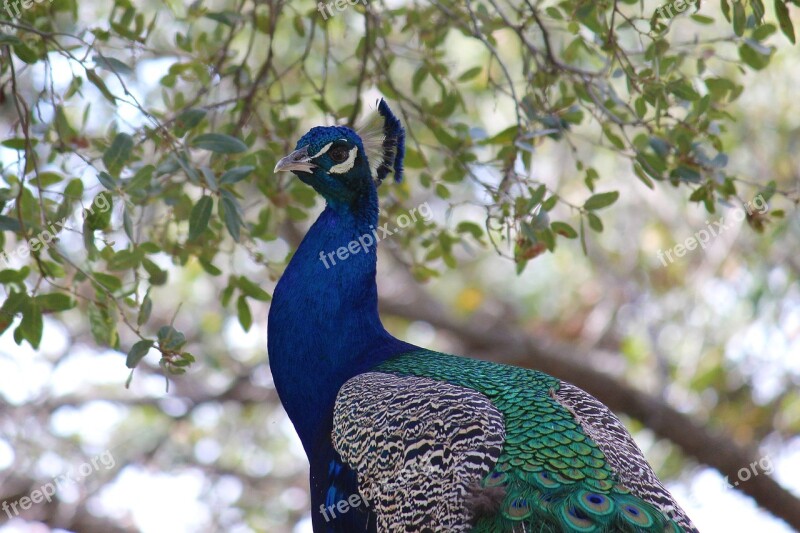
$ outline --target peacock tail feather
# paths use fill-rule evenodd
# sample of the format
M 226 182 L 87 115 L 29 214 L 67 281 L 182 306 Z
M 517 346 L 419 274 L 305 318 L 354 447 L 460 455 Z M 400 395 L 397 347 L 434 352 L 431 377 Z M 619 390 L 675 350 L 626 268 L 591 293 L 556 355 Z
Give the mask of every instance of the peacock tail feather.
M 519 531 L 535 532 L 646 532 L 695 531 L 689 523 L 681 524 L 681 514 L 669 517 L 670 509 L 657 507 L 657 501 L 647 501 L 622 483 L 621 466 L 612 465 L 600 445 L 589 436 L 570 410 L 559 401 L 558 394 L 563 382 L 542 372 L 422 350 L 396 356 L 374 368 L 373 372 L 383 372 L 394 375 L 427 378 L 448 386 L 457 386 L 477 392 L 486 397 L 502 416 L 504 436 L 502 447 L 496 461 L 480 480 L 480 488 L 498 494 L 495 512 L 482 511 L 474 518 L 471 531 L 479 533 Z M 418 402 L 425 398 L 422 390 L 417 390 Z M 418 430 L 415 436 L 419 438 L 423 432 Z

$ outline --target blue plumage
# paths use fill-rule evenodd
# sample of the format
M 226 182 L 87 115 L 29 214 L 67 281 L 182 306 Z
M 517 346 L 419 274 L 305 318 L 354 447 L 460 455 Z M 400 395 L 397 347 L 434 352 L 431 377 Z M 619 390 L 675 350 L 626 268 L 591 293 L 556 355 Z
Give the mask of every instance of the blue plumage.
M 391 336 L 384 328 L 378 315 L 375 276 L 376 259 L 374 250 L 351 256 L 346 262 L 327 269 L 319 257 L 320 251 L 335 251 L 366 234 L 371 234 L 378 223 L 378 198 L 369 163 L 360 138 L 353 130 L 340 126 L 314 128 L 301 138 L 295 151 L 278 163 L 275 170 L 294 170 L 300 179 L 311 186 L 326 198 L 327 205 L 299 247 L 274 292 L 268 323 L 268 349 L 270 365 L 276 388 L 310 459 L 312 500 L 315 509 L 324 504 L 332 487 L 337 495 L 348 496 L 356 492 L 354 472 L 341 461 L 331 444 L 333 406 L 340 387 L 350 378 L 399 353 L 411 350 L 411 346 Z M 343 521 L 327 522 L 321 512 L 314 512 L 315 531 L 335 531 Z M 340 175 L 330 173 L 330 169 L 347 161 L 353 147 L 359 148 L 351 170 Z M 366 514 L 355 512 L 346 514 L 344 531 L 360 531 L 346 528 L 366 521 Z M 332 462 L 340 466 L 333 478 L 329 475 Z M 330 154 L 335 147 L 341 154 Z

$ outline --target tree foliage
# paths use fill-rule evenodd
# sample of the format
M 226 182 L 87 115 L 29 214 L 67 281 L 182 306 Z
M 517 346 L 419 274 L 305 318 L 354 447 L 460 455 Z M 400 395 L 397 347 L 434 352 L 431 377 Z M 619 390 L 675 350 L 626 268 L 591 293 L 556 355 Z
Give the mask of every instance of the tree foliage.
M 392 219 L 422 198 L 433 198 L 448 216 L 420 221 L 393 240 L 393 252 L 419 282 L 453 273 L 463 261 L 462 249 L 487 249 L 513 261 L 519 274 L 537 257 L 577 242 L 585 255 L 609 227 L 608 218 L 628 188 L 675 189 L 684 202 L 700 204 L 710 215 L 727 206 L 744 206 L 757 197 L 780 204 L 764 213 L 748 212 L 746 221 L 754 231 L 787 231 L 783 213 L 799 200 L 790 173 L 754 177 L 729 164 L 740 142 L 731 132 L 748 76 L 769 71 L 777 50 L 793 46 L 799 1 L 723 0 L 717 4 L 677 2 L 663 5 L 629 0 L 367 2 L 326 8 L 306 2 L 228 0 L 212 3 L 115 1 L 106 7 L 71 0 L 55 0 L 31 5 L 12 18 L 0 18 L 0 176 L 0 245 L 5 252 L 0 278 L 7 294 L 0 310 L 0 330 L 38 350 L 46 330 L 44 317 L 76 317 L 98 346 L 123 352 L 131 372 L 157 353 L 163 373 L 174 376 L 185 373 L 197 357 L 213 367 L 194 331 L 181 328 L 181 300 L 175 293 L 176 280 L 210 278 L 220 304 L 248 332 L 270 298 L 263 273 L 276 280 L 286 262 L 288 250 L 279 243 L 296 244 L 296 227 L 312 219 L 319 202 L 311 190 L 294 178 L 272 174 L 276 162 L 310 126 L 337 121 L 353 126 L 370 110 L 365 95 L 383 94 L 402 117 L 408 132 L 407 185 L 381 188 L 386 219 Z M 546 177 L 536 156 L 554 150 L 560 155 L 560 180 Z M 624 180 L 606 175 L 609 168 L 622 172 Z

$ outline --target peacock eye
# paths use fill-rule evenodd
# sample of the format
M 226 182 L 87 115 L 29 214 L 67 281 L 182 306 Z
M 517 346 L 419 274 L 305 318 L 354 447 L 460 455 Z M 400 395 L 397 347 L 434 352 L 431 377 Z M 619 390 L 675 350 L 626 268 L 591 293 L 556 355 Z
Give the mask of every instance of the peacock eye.
M 344 147 L 337 147 L 332 149 L 329 153 L 330 158 L 336 163 L 342 163 L 348 158 L 349 154 L 348 150 Z

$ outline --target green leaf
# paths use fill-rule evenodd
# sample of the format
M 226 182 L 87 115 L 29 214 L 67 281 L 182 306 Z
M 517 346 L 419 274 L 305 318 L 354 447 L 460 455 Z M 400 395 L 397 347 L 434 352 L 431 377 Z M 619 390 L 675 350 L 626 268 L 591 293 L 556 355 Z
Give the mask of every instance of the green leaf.
M 467 221 L 462 221 L 457 225 L 456 230 L 459 233 L 468 233 L 476 240 L 480 240 L 483 235 L 483 228 L 479 225 L 473 222 Z
M 763 41 L 774 33 L 777 29 L 774 25 L 769 23 L 766 23 L 754 29 L 752 34 L 752 38 L 757 41 Z
M 162 285 L 166 283 L 168 276 L 167 272 L 163 270 L 152 261 L 146 257 L 142 259 L 142 265 L 149 276 L 149 280 L 152 285 Z
M 173 359 L 172 364 L 176 366 L 183 367 L 191 365 L 195 360 L 194 356 L 187 352 L 182 352 L 180 355 L 181 359 Z
M 584 203 L 584 208 L 590 210 L 600 209 L 611 205 L 619 198 L 619 191 L 612 191 L 610 192 L 594 194 Z
M 12 138 L 1 142 L 0 145 L 4 146 L 4 147 L 19 151 L 24 151 L 27 147 L 27 143 L 26 139 L 22 138 Z M 38 139 L 32 138 L 30 140 L 32 146 L 36 146 L 38 143 Z
M 207 114 L 207 110 L 192 108 L 181 113 L 176 119 L 174 128 L 178 136 L 181 137 L 187 132 L 200 124 Z
M 248 147 L 243 141 L 229 135 L 213 133 L 204 134 L 194 138 L 190 143 L 192 147 L 208 150 L 217 153 L 239 153 L 247 151 Z
M 152 301 L 150 297 L 150 289 L 148 289 L 143 299 L 137 318 L 137 325 L 142 326 L 148 321 L 152 311 Z
M 586 177 L 584 181 L 591 192 L 594 192 L 595 188 L 595 182 L 599 179 L 599 175 L 595 168 L 590 167 L 586 169 Z
M 603 225 L 601 219 L 591 212 L 588 212 L 587 216 L 590 228 L 599 233 L 603 231 Z
M 667 157 L 671 149 L 669 143 L 663 139 L 655 136 L 648 137 L 648 144 L 659 157 L 663 159 Z
M 406 156 L 404 162 L 406 168 L 412 168 L 417 169 L 422 168 L 426 168 L 426 163 L 420 153 L 413 149 L 407 146 L 406 151 Z
M 88 217 L 87 219 L 85 219 L 83 224 L 82 231 L 84 247 L 86 249 L 89 260 L 95 258 L 97 253 L 97 249 L 95 243 L 94 235 L 94 231 L 90 225 Z
M 619 150 L 623 150 L 625 147 L 624 143 L 621 137 L 612 132 L 609 126 L 605 125 L 603 127 L 603 131 L 605 135 L 614 146 Z
M 50 187 L 55 184 L 61 182 L 64 178 L 62 175 L 55 172 L 50 172 L 46 171 L 44 172 L 40 172 L 37 177 L 29 181 L 34 184 L 41 185 L 41 187 L 46 188 Z
M 243 276 L 239 276 L 237 280 L 237 284 L 240 290 L 247 296 L 260 301 L 269 301 L 272 297 L 254 282 Z
M 116 98 L 110 91 L 101 77 L 96 73 L 94 69 L 86 69 L 87 77 L 92 84 L 95 85 L 104 97 L 112 104 L 116 106 Z
M 29 300 L 28 294 L 25 292 L 18 292 L 12 290 L 0 308 L 0 334 L 6 331 L 13 322 L 17 313 L 26 306 Z
M 0 215 L 0 231 L 8 231 L 17 232 L 21 231 L 21 227 L 19 221 L 15 218 L 9 217 L 4 215 Z
M 233 184 L 238 182 L 244 179 L 254 171 L 256 167 L 250 166 L 241 166 L 229 170 L 224 173 L 220 179 L 220 184 Z
M 227 10 L 226 11 L 216 12 L 210 12 L 205 15 L 208 18 L 216 21 L 231 27 L 234 27 L 238 21 L 242 18 L 240 14 L 235 11 Z
M 708 25 L 713 24 L 715 20 L 711 17 L 706 16 L 698 14 L 693 14 L 692 16 L 691 14 L 691 19 L 701 24 Z
M 50 293 L 46 294 L 37 295 L 34 300 L 44 312 L 59 312 L 71 309 L 75 307 L 76 301 L 68 295 L 63 293 Z
M 202 234 L 207 229 L 213 209 L 213 199 L 209 196 L 203 196 L 195 205 L 192 209 L 189 220 L 189 240 L 194 240 Z
M 102 191 L 94 199 L 89 209 L 85 210 L 86 216 L 86 222 L 91 230 L 105 230 L 110 224 L 113 207 L 113 195 L 108 191 Z
M 111 145 L 105 152 L 103 156 L 103 161 L 109 173 L 114 176 L 118 176 L 121 170 L 130 158 L 131 152 L 134 145 L 134 140 L 128 133 L 118 133 Z
M 155 168 L 151 165 L 146 165 L 138 170 L 130 180 L 125 182 L 124 189 L 132 193 L 138 190 L 147 188 L 150 184 Z
M 532 192 L 530 197 L 527 203 L 527 210 L 530 211 L 534 209 L 538 205 L 541 203 L 546 193 L 546 185 L 541 185 Z
M 29 300 L 23 311 L 23 317 L 17 329 L 22 337 L 29 342 L 34 350 L 38 349 L 40 344 L 43 332 L 43 323 L 42 310 L 35 300 Z
M 761 70 L 769 64 L 770 60 L 770 55 L 765 55 L 753 48 L 747 40 L 744 44 L 740 45 L 738 49 L 741 60 L 746 64 L 755 70 Z
M 72 200 L 77 200 L 82 198 L 84 189 L 83 183 L 80 179 L 76 178 L 71 180 L 67 185 L 64 191 L 65 196 Z
M 205 165 L 201 165 L 200 170 L 202 174 L 205 183 L 209 189 L 213 192 L 217 192 L 219 189 L 216 176 L 212 169 Z
M 671 177 L 677 178 L 685 182 L 695 183 L 699 183 L 702 178 L 701 174 L 696 170 L 692 168 L 688 167 L 684 165 L 680 165 L 670 173 Z
M 139 363 L 148 353 L 154 344 L 154 341 L 150 340 L 140 340 L 132 346 L 127 355 L 126 362 L 126 366 L 132 369 L 136 367 Z
M 744 6 L 742 0 L 734 0 L 733 5 L 733 26 L 735 34 L 740 37 L 743 35 L 745 27 L 746 22 L 746 18 Z
M 115 318 L 110 311 L 105 305 L 99 306 L 94 302 L 90 302 L 88 309 L 90 328 L 93 337 L 96 343 L 100 346 L 114 346 L 118 341 Z
M 775 7 L 776 13 L 781 30 L 793 45 L 796 41 L 794 27 L 789 12 L 788 7 L 783 0 L 775 0 Z
M 220 300 L 223 306 L 227 307 L 233 294 L 235 288 L 233 283 L 231 281 L 226 288 L 222 291 Z
M 517 135 L 518 130 L 517 125 L 506 128 L 506 129 L 487 139 L 482 140 L 479 144 L 491 144 L 510 145 L 515 139 Z
M 93 59 L 99 69 L 100 68 L 121 74 L 132 74 L 133 70 L 128 65 L 117 59 L 112 57 L 106 57 L 99 55 L 95 55 Z
M 98 180 L 106 189 L 110 190 L 114 190 L 116 187 L 115 178 L 104 171 L 98 172 Z
M 186 340 L 184 335 L 171 326 L 164 326 L 159 329 L 157 334 L 159 345 L 162 350 L 169 351 L 176 351 L 180 350 L 182 346 L 186 344 Z
M 240 296 L 237 300 L 237 312 L 239 321 L 242 327 L 245 331 L 249 330 L 252 324 L 252 315 L 246 300 L 244 296 Z
M 127 270 L 135 268 L 139 265 L 140 258 L 139 254 L 127 249 L 122 249 L 117 252 L 111 257 L 107 259 L 107 270 L 118 271 Z
M 639 118 L 643 118 L 646 114 L 647 110 L 647 105 L 645 99 L 642 97 L 640 97 L 635 100 L 635 109 L 636 113 Z
M 578 234 L 574 228 L 568 224 L 563 222 L 555 221 L 551 224 L 551 228 L 553 232 L 563 236 L 570 239 L 574 239 L 578 237 Z
M 15 45 L 22 44 L 22 41 L 18 38 L 16 36 L 10 35 L 0 32 L 0 45 Z
M 682 99 L 692 101 L 699 100 L 700 96 L 687 80 L 682 80 L 677 82 L 676 82 L 669 85 L 669 91 Z
M 127 205 L 123 210 L 123 228 L 127 236 L 131 242 L 134 242 L 133 222 L 130 216 L 129 211 Z
M 421 85 L 427 77 L 429 73 L 428 69 L 422 66 L 417 69 L 412 77 L 412 90 L 414 94 L 417 94 Z
M 563 20 L 563 17 L 561 13 L 556 7 L 550 6 L 545 9 L 545 11 L 550 17 L 555 19 L 558 20 Z
M 209 261 L 201 257 L 198 260 L 198 261 L 206 272 L 213 276 L 218 276 L 222 274 L 222 271 L 214 265 Z
M 754 18 L 754 22 L 756 26 L 762 24 L 765 13 L 765 8 L 762 0 L 749 0 L 748 3 L 752 10 Z
M 121 289 L 122 285 L 122 281 L 118 278 L 112 275 L 100 272 L 93 273 L 93 278 L 101 285 L 107 289 L 112 293 Z
M 542 209 L 545 211 L 549 211 L 553 209 L 557 203 L 558 199 L 558 195 L 553 195 L 548 198 L 542 202 Z
M 24 43 L 20 42 L 19 44 L 14 45 L 14 49 L 17 56 L 24 62 L 28 64 L 35 64 L 39 59 L 38 54 Z
M 238 210 L 238 205 L 234 199 L 227 197 L 223 197 L 219 204 L 222 208 L 225 224 L 230 234 L 236 242 L 239 242 L 240 236 L 240 227 L 242 223 Z
M 645 172 L 641 164 L 637 161 L 638 162 L 634 162 L 634 171 L 637 177 L 650 189 L 654 189 L 654 184 L 652 180 Z
M 18 284 L 23 282 L 28 276 L 30 272 L 30 268 L 26 266 L 19 270 L 9 269 L 5 269 L 0 272 L 0 284 L 7 284 L 14 283 Z
M 455 150 L 460 146 L 461 142 L 459 138 L 452 136 L 444 127 L 432 127 L 431 131 L 439 143 L 450 149 Z M 482 144 L 491 144 L 491 139 L 482 141 Z
M 483 66 L 478 66 L 471 68 L 466 71 L 459 76 L 458 81 L 461 82 L 472 80 L 481 74 L 483 70 Z

